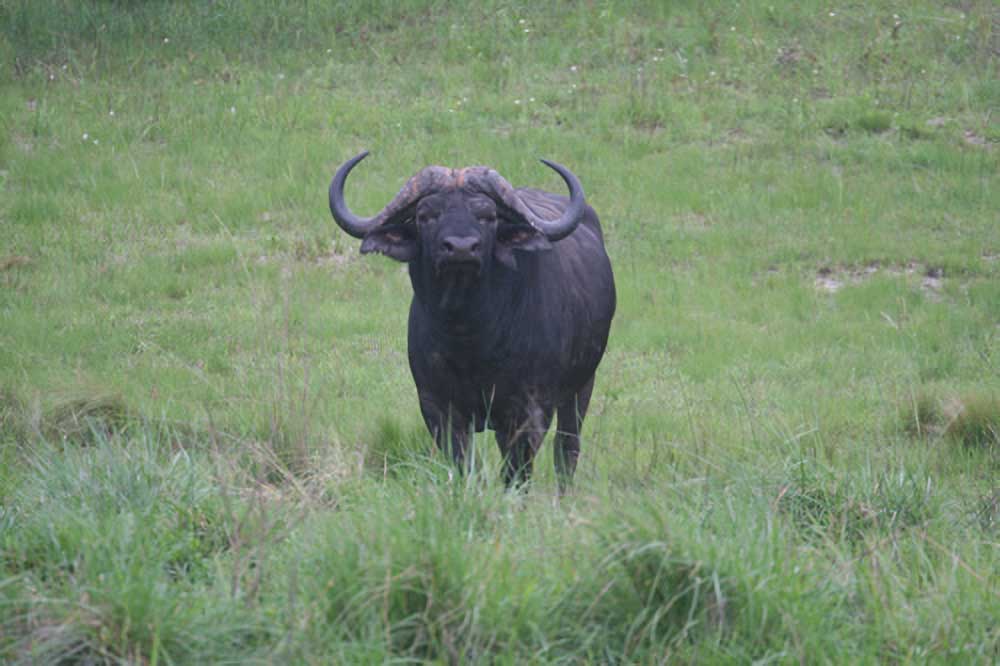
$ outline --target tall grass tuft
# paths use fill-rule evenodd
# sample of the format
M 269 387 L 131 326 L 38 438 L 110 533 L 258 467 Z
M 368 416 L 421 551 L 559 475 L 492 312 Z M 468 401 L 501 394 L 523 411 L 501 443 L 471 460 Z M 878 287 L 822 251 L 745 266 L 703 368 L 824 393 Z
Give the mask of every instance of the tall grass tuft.
M 129 411 L 123 396 L 115 392 L 100 390 L 79 390 L 76 395 L 66 394 L 57 395 L 50 406 L 42 411 L 36 430 L 46 438 L 57 441 L 75 441 L 81 443 L 91 443 L 98 439 L 111 437 L 125 428 L 129 422 Z
M 305 605 L 313 610 L 309 631 L 314 641 L 366 643 L 384 655 L 454 663 L 481 660 L 511 648 L 521 628 L 502 615 L 530 611 L 527 606 L 518 611 L 520 589 L 508 586 L 517 571 L 499 534 L 513 517 L 517 500 L 484 475 L 470 482 L 450 481 L 439 467 L 410 468 L 411 477 L 375 493 L 366 493 L 352 501 L 357 508 L 350 516 L 325 516 L 308 527 L 314 541 L 299 574 L 318 583 L 303 591 Z
M 13 597 L 4 611 L 5 617 L 19 626 L 6 648 L 13 663 L 113 663 L 138 660 L 169 663 L 202 661 L 224 654 L 252 654 L 256 627 L 239 600 L 230 596 L 218 569 L 230 547 L 229 518 L 209 472 L 182 450 L 171 451 L 155 433 L 143 433 L 128 440 L 96 435 L 90 448 L 41 444 L 27 460 L 26 475 L 10 498 L 5 521 L 0 522 L 0 561 L 6 574 L 14 577 L 29 595 Z
M 991 395 L 974 394 L 965 396 L 961 401 L 962 408 L 949 423 L 946 432 L 951 437 L 966 447 L 988 449 L 996 451 L 1000 449 L 1000 399 Z

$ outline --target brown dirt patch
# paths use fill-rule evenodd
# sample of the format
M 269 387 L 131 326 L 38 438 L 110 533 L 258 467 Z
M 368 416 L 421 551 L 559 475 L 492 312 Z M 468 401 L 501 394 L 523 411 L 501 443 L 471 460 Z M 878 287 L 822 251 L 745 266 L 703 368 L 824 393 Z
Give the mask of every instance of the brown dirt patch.
M 817 290 L 831 294 L 836 293 L 846 286 L 858 285 L 863 283 L 880 273 L 892 276 L 920 276 L 920 289 L 928 299 L 937 301 L 941 299 L 944 286 L 944 273 L 940 267 L 928 266 L 916 261 L 911 261 L 904 264 L 894 265 L 884 265 L 877 263 L 871 263 L 861 266 L 824 266 L 819 269 L 814 280 L 814 285 Z

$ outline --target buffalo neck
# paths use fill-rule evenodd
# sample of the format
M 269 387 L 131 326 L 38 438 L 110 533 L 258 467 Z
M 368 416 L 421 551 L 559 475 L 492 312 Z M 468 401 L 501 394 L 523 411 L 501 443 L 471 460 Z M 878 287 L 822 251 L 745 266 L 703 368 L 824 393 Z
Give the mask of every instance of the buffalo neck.
M 410 264 L 410 274 L 415 303 L 423 312 L 436 337 L 449 339 L 468 344 L 478 343 L 489 345 L 503 331 L 516 324 L 517 313 L 521 302 L 520 285 L 525 277 L 523 271 L 515 271 L 496 263 L 486 267 L 478 280 L 456 284 L 454 280 L 440 279 L 429 270 L 421 269 L 418 261 Z

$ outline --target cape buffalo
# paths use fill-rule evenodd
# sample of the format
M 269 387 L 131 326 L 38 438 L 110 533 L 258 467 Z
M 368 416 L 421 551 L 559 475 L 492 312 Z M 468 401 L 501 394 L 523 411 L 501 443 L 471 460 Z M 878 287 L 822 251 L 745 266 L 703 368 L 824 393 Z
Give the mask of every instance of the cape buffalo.
M 560 175 L 569 189 L 569 197 L 527 188 L 513 188 L 497 171 L 481 166 L 453 169 L 433 165 L 417 172 L 379 214 L 364 219 L 351 212 L 344 200 L 343 186 L 351 170 L 368 155 L 367 150 L 341 164 L 329 187 L 329 204 L 334 219 L 345 232 L 362 240 L 361 254 L 377 252 L 407 264 L 413 291 L 408 328 L 408 355 L 423 417 L 438 446 L 450 451 L 455 462 L 463 469 L 470 430 L 494 429 L 504 462 L 503 479 L 508 486 L 530 479 L 532 460 L 556 412 L 555 467 L 561 490 L 572 479 L 579 454 L 579 434 L 593 389 L 595 372 L 605 350 L 616 302 L 613 274 L 596 212 L 586 204 L 579 180 L 569 169 L 548 160 L 541 161 Z

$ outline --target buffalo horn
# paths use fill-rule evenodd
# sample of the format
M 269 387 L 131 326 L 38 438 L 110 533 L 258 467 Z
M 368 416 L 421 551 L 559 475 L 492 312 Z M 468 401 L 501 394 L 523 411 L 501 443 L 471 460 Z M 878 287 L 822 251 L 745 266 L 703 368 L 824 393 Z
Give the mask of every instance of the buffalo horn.
M 333 218 L 344 231 L 357 238 L 362 238 L 374 228 L 390 221 L 403 221 L 412 211 L 412 207 L 426 194 L 447 185 L 452 179 L 452 170 L 441 167 L 426 167 L 412 177 L 389 203 L 376 215 L 365 219 L 352 213 L 345 202 L 343 190 L 345 181 L 353 168 L 368 155 L 369 151 L 364 151 L 345 162 L 338 168 L 329 188 L 329 205 Z
M 574 174 L 564 166 L 542 158 L 542 162 L 557 172 L 563 179 L 570 191 L 570 200 L 568 206 L 557 219 L 549 219 L 540 215 L 523 201 L 514 188 L 496 171 L 490 170 L 483 174 L 489 190 L 509 209 L 527 223 L 539 230 L 551 241 L 557 241 L 571 234 L 582 219 L 585 207 L 585 198 L 582 186 Z

